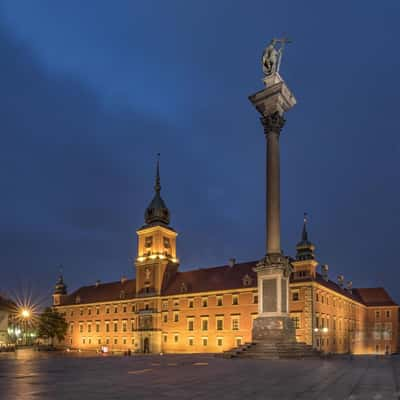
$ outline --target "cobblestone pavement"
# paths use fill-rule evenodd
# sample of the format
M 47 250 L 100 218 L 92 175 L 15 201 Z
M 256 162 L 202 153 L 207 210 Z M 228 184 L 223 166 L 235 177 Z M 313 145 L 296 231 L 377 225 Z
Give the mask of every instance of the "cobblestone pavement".
M 367 357 L 356 357 L 352 360 L 344 357 L 327 360 L 287 360 L 267 361 L 238 359 L 230 360 L 204 355 L 175 355 L 119 357 L 105 356 L 66 355 L 50 353 L 39 353 L 28 350 L 22 350 L 14 354 L 0 354 L 0 400 L 50 400 L 135 399 L 242 399 L 255 399 L 344 400 L 373 400 L 400 399 L 399 377 L 400 369 L 400 357 L 383 358 Z

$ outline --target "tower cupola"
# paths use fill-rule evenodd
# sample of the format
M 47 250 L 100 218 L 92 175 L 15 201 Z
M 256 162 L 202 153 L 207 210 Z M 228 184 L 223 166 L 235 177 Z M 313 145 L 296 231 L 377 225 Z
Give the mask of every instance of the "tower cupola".
M 161 189 L 160 178 L 159 157 L 159 153 L 158 155 L 156 171 L 156 180 L 154 188 L 155 194 L 152 200 L 148 206 L 145 211 L 145 221 L 147 225 L 155 225 L 160 224 L 165 225 L 169 225 L 170 219 L 170 212 L 160 194 Z
M 304 213 L 303 226 L 300 242 L 297 243 L 296 248 L 297 251 L 296 256 L 296 260 L 300 261 L 305 260 L 313 260 L 315 259 L 315 255 L 314 253 L 315 249 L 315 245 L 309 241 L 308 237 L 307 226 L 307 213 Z

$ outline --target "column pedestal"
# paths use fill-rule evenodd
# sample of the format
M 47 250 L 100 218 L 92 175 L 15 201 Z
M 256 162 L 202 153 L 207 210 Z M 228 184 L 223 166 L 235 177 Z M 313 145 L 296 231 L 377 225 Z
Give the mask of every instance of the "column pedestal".
M 292 269 L 288 259 L 280 254 L 272 254 L 266 256 L 260 261 L 255 269 L 258 277 L 258 291 L 261 296 L 259 296 L 258 311 L 258 317 L 254 320 L 252 334 L 252 338 L 254 342 L 268 342 L 291 343 L 295 342 L 295 330 L 293 322 L 290 318 L 289 313 L 288 295 L 289 289 L 289 279 Z

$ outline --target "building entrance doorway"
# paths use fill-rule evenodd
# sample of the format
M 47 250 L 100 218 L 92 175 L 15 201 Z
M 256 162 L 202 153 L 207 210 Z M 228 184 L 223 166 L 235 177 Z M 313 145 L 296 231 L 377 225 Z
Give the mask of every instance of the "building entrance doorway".
M 147 337 L 145 337 L 143 341 L 143 352 L 146 353 L 150 353 L 150 345 L 149 338 Z

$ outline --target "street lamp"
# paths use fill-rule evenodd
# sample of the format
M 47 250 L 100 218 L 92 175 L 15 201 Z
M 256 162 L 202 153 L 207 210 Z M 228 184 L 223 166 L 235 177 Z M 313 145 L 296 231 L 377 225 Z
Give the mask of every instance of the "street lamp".
M 31 316 L 32 313 L 30 309 L 26 308 L 23 308 L 20 313 L 24 324 L 24 333 L 25 343 L 23 344 L 27 345 L 28 344 L 27 327 L 28 320 Z

